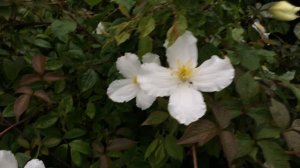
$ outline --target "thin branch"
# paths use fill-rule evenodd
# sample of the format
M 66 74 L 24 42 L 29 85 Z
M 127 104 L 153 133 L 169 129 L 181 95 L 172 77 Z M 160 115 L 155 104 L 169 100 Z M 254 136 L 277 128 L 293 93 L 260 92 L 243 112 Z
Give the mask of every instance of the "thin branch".
M 197 152 L 196 148 L 196 144 L 193 144 L 192 149 L 193 162 L 194 168 L 198 168 Z
M 20 121 L 13 124 L 1 132 L 0 133 L 0 138 L 3 136 L 12 129 L 16 127 L 26 121 L 30 119 L 32 116 L 29 117 L 24 119 Z

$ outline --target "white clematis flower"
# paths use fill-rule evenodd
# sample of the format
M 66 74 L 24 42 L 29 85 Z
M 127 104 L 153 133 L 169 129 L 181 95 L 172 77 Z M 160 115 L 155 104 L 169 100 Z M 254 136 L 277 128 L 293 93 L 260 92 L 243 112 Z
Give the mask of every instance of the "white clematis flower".
M 100 34 L 99 35 L 105 34 L 105 27 L 103 23 L 101 22 L 99 22 L 96 29 L 96 34 Z
M 155 100 L 156 96 L 151 96 L 147 94 L 141 89 L 137 79 L 138 74 L 141 72 L 141 63 L 138 58 L 137 55 L 130 53 L 125 53 L 125 55 L 119 58 L 118 59 L 116 63 L 117 68 L 119 71 L 126 79 L 116 80 L 111 83 L 108 88 L 107 91 L 109 98 L 116 102 L 127 102 L 131 100 L 136 97 L 136 105 L 143 110 L 147 109 L 148 108 L 152 105 Z M 160 65 L 160 61 L 158 55 L 148 53 L 143 56 L 143 63 L 152 63 L 156 65 Z
M 167 60 L 169 64 L 169 68 L 163 67 L 157 64 L 149 63 L 142 65 L 143 72 L 138 77 L 138 81 L 142 89 L 144 90 L 150 95 L 158 97 L 165 96 L 170 96 L 168 107 L 171 116 L 181 123 L 187 125 L 197 120 L 205 114 L 206 110 L 206 105 L 203 99 L 203 97 L 200 91 L 205 92 L 209 92 L 220 91 L 229 85 L 232 81 L 234 77 L 234 69 L 229 59 L 227 58 L 221 59 L 217 56 L 213 56 L 208 60 L 204 62 L 197 68 L 197 63 L 198 53 L 196 44 L 197 40 L 190 31 L 186 31 L 183 35 L 179 37 L 171 46 L 166 48 Z
M 0 150 L 0 168 L 18 168 L 18 164 L 16 159 L 12 153 L 11 151 L 4 150 Z M 24 168 L 45 168 L 45 166 L 43 162 L 37 159 L 33 159 L 28 162 L 27 163 Z

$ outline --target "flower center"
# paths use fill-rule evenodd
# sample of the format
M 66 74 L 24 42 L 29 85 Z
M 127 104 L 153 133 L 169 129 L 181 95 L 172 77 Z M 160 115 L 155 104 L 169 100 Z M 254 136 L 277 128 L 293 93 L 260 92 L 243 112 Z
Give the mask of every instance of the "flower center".
M 133 83 L 137 85 L 138 85 L 137 76 L 133 76 L 132 79 Z
M 181 81 L 187 81 L 192 75 L 193 70 L 190 66 L 182 65 L 181 65 L 176 72 L 176 73 L 178 77 Z

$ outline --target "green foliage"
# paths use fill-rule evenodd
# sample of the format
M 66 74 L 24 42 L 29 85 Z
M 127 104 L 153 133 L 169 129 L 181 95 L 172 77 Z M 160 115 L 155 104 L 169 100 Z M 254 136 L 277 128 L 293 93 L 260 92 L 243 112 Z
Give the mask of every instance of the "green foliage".
M 179 0 L 79 0 L 11 1 L 5 0 L 0 2 L 0 84 L 0 149 L 11 150 L 15 155 L 21 168 L 30 158 L 39 158 L 45 162 L 46 167 L 74 167 L 91 168 L 128 167 L 133 168 L 164 167 L 169 168 L 192 167 L 191 145 L 197 147 L 199 167 L 203 168 L 216 167 L 270 167 L 277 168 L 300 167 L 299 159 L 300 153 L 300 65 L 299 52 L 300 26 L 298 21 L 286 22 L 261 17 L 254 0 L 247 1 Z M 168 113 L 167 98 L 158 98 L 149 110 L 143 111 L 137 108 L 134 101 L 126 103 L 116 103 L 111 101 L 106 94 L 108 86 L 111 82 L 121 78 L 116 69 L 115 61 L 126 52 L 137 53 L 140 58 L 149 51 L 158 54 L 163 65 L 167 64 L 163 45 L 167 39 L 170 45 L 188 29 L 197 37 L 199 64 L 208 59 L 213 55 L 229 58 L 236 69 L 233 83 L 223 91 L 214 93 L 203 93 L 207 106 L 207 112 L 202 118 L 188 126 L 180 125 Z M 270 35 L 267 40 L 251 26 L 255 19 L 259 19 L 261 24 Z M 105 29 L 102 34 L 96 34 L 96 29 L 99 22 L 103 23 Z M 271 1 L 259 1 L 263 4 Z

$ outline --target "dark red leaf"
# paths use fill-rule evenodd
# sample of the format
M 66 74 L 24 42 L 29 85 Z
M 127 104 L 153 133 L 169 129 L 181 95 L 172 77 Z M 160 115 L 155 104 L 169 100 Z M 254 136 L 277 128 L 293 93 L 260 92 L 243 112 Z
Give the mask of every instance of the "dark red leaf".
M 26 86 L 21 86 L 23 87 L 19 87 L 16 91 L 15 93 L 27 94 L 31 95 L 33 92 L 33 91 L 30 87 Z
M 35 96 L 43 100 L 49 104 L 52 104 L 53 102 L 49 97 L 47 93 L 43 90 L 39 90 L 37 91 L 36 91 L 32 94 Z
M 230 115 L 228 111 L 222 106 L 215 102 L 212 103 L 214 104 L 210 104 L 210 106 L 215 117 L 217 121 L 221 128 L 225 128 L 229 126 L 230 122 Z
M 178 144 L 190 144 L 199 143 L 199 145 L 203 145 L 206 143 L 218 134 L 218 130 L 215 124 L 212 122 L 206 119 L 201 119 L 197 121 L 188 126 L 183 135 L 178 141 Z
M 35 71 L 40 74 L 43 74 L 45 70 L 45 66 L 47 59 L 48 58 L 42 55 L 37 55 L 33 57 L 32 62 L 32 66 Z
M 108 151 L 120 151 L 128 149 L 137 143 L 138 142 L 125 138 L 116 138 L 114 139 L 109 141 L 109 142 L 106 149 Z
M 102 154 L 101 156 L 100 154 L 100 168 L 111 168 L 111 163 L 112 165 L 111 161 L 112 163 L 111 159 L 107 156 Z
M 16 120 L 19 121 L 21 115 L 25 112 L 28 107 L 30 101 L 31 95 L 26 94 L 22 94 L 24 95 L 19 96 L 16 100 L 14 104 L 14 109 L 13 111 L 16 117 Z
M 20 86 L 32 84 L 33 83 L 41 80 L 41 77 L 37 74 L 27 74 L 23 76 L 19 84 Z
M 60 80 L 61 80 L 65 79 L 64 75 L 60 73 L 57 73 L 50 72 L 46 73 L 43 77 L 43 80 L 49 82 Z
M 96 142 L 95 141 L 92 145 L 94 151 L 95 151 L 102 154 L 103 152 L 104 154 L 104 147 L 100 142 L 100 144 Z
M 238 149 L 238 145 L 237 140 L 233 133 L 228 131 L 222 131 L 220 134 L 220 138 L 223 149 L 223 151 L 228 162 L 229 167 L 234 168 L 232 167 L 236 167 L 232 164 L 232 162 L 235 158 L 237 154 Z

